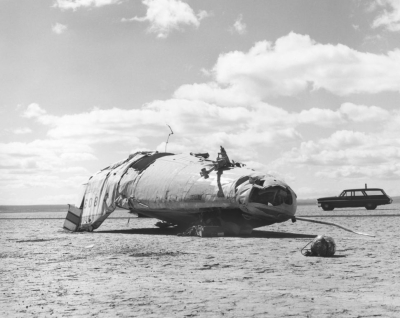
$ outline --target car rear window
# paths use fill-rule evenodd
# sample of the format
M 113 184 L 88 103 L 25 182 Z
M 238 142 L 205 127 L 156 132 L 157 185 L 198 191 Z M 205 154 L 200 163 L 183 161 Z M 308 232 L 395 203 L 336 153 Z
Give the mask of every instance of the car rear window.
M 382 191 L 380 190 L 365 190 L 365 193 L 369 196 L 371 196 L 384 195 Z

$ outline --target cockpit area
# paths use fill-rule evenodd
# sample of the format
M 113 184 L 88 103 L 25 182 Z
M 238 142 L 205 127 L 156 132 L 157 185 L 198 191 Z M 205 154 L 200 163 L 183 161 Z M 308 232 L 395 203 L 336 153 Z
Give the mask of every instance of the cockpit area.
M 249 203 L 257 203 L 274 206 L 278 206 L 283 204 L 292 205 L 293 203 L 293 199 L 292 194 L 290 190 L 280 186 L 272 186 L 267 188 L 255 188 L 254 187 L 249 199 Z

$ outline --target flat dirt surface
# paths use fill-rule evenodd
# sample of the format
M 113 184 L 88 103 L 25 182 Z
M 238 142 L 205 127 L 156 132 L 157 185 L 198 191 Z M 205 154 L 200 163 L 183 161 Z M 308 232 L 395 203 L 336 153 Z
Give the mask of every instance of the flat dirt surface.
M 308 216 L 321 221 L 334 222 L 358 231 L 376 234 L 376 238 L 356 235 L 334 227 L 300 221 L 295 223 L 287 222 L 257 229 L 251 237 L 231 237 L 205 238 L 176 236 L 176 230 L 161 230 L 153 226 L 155 219 L 135 218 L 124 212 L 118 212 L 93 233 L 70 233 L 62 229 L 64 213 L 0 213 L 0 317 L 400 317 L 400 249 L 399 238 L 400 204 L 393 204 L 370 211 L 362 209 L 323 211 L 315 206 L 299 206 L 297 216 Z M 335 256 L 330 258 L 302 256 L 300 250 L 318 234 L 333 236 L 338 247 Z

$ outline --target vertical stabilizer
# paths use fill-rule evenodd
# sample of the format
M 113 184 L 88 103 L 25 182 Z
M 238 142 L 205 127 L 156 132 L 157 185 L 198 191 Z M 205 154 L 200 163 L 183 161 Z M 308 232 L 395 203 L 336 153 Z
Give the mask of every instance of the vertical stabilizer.
M 68 211 L 64 224 L 64 228 L 74 232 L 78 230 L 81 223 L 82 211 L 83 210 L 75 207 L 76 206 L 68 205 Z

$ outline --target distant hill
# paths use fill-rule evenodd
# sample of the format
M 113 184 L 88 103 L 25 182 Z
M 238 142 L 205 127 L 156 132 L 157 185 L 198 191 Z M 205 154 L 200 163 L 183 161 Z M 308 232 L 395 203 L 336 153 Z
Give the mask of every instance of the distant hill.
M 396 197 L 392 197 L 393 201 L 393 203 L 400 203 L 400 196 L 394 196 Z
M 67 212 L 68 207 L 67 203 L 62 205 L 0 205 L 0 212 L 6 213 L 19 212 Z M 296 204 L 300 206 L 305 205 L 316 205 L 316 199 L 298 199 Z M 400 203 L 400 196 L 392 197 L 394 203 Z
M 317 199 L 298 199 L 297 201 L 297 205 L 316 205 Z
M 15 212 L 66 212 L 68 208 L 68 207 L 67 203 L 63 205 L 0 205 L 0 212 L 6 212 L 10 213 Z

